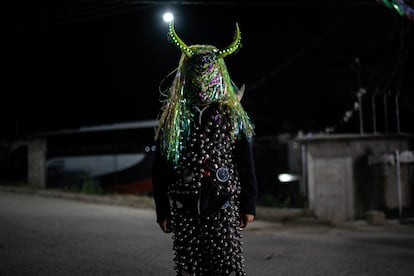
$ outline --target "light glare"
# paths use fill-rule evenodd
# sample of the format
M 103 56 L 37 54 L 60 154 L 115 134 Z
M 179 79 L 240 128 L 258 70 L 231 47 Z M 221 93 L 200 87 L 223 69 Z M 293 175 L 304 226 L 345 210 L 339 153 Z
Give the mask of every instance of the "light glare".
M 278 177 L 279 181 L 283 183 L 296 181 L 299 180 L 299 177 L 296 175 L 285 173 L 281 173 L 283 174 L 279 174 Z
M 173 14 L 170 12 L 166 12 L 165 14 L 164 12 L 163 18 L 164 22 L 168 23 L 172 21 L 174 18 Z

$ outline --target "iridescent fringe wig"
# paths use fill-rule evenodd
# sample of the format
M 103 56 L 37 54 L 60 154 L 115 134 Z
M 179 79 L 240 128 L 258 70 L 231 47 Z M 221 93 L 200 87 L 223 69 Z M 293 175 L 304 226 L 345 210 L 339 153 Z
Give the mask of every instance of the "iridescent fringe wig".
M 159 116 L 159 123 L 156 129 L 155 136 L 155 140 L 160 139 L 159 145 L 162 153 L 166 158 L 176 165 L 185 146 L 185 141 L 191 132 L 190 121 L 192 117 L 191 106 L 195 104 L 200 104 L 192 94 L 197 94 L 205 96 L 207 92 L 210 102 L 219 102 L 228 106 L 231 116 L 231 123 L 234 129 L 233 138 L 238 139 L 243 134 L 251 138 L 254 134 L 254 129 L 250 119 L 240 103 L 242 93 L 231 80 L 223 58 L 237 51 L 241 45 L 241 34 L 238 26 L 236 23 L 236 32 L 234 41 L 227 48 L 220 50 L 213 46 L 207 45 L 196 45 L 188 46 L 179 38 L 174 29 L 173 21 L 169 26 L 169 39 L 181 50 L 182 54 L 174 79 L 167 94 L 163 95 L 165 98 L 164 103 Z M 207 87 L 205 91 L 196 91 L 204 89 L 199 87 Z M 191 83 L 196 83 L 193 87 Z M 197 59 L 196 63 L 193 59 Z

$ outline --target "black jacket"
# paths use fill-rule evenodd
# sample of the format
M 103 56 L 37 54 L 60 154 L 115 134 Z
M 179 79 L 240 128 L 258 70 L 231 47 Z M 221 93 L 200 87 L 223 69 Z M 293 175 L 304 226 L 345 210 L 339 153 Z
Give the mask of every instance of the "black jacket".
M 235 146 L 234 155 L 235 162 L 238 170 L 238 174 L 241 184 L 240 207 L 240 213 L 256 215 L 256 203 L 258 192 L 255 170 L 252 153 L 252 143 L 242 134 L 242 138 L 236 142 Z M 157 222 L 170 217 L 170 208 L 168 194 L 168 185 L 176 181 L 177 176 L 172 166 L 161 153 L 159 145 L 157 145 L 152 170 L 153 193 L 156 207 Z

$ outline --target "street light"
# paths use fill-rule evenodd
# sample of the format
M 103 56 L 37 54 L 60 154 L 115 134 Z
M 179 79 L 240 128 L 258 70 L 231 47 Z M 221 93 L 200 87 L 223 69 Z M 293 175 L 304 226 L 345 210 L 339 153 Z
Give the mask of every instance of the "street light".
M 174 17 L 172 13 L 170 12 L 165 12 L 163 16 L 163 18 L 164 22 L 168 23 L 172 21 L 173 21 Z

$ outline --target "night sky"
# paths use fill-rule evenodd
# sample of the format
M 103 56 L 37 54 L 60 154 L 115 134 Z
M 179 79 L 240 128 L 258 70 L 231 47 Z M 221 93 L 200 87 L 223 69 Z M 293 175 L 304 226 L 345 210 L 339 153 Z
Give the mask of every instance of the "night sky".
M 242 32 L 242 47 L 237 54 L 227 57 L 226 61 L 231 77 L 238 86 L 247 85 L 242 103 L 255 123 L 257 136 L 274 135 L 287 132 L 295 134 L 299 131 L 316 133 L 335 125 L 335 133 L 359 132 L 357 112 L 346 124 L 342 120 L 345 112 L 353 108 L 359 86 L 368 91 L 363 97 L 364 124 L 366 132 L 372 132 L 372 96 L 376 91 L 377 131 L 385 132 L 384 93 L 387 93 L 389 132 L 395 132 L 395 93 L 400 90 L 401 131 L 413 133 L 414 100 L 412 78 L 414 72 L 413 43 L 413 23 L 375 1 L 282 1 L 208 2 L 174 1 L 173 5 L 163 4 L 169 1 L 62 1 L 37 1 L 3 5 L 1 12 L 1 50 L 0 139 L 23 138 L 30 134 L 42 131 L 76 128 L 82 126 L 155 119 L 160 108 L 159 83 L 178 65 L 180 51 L 167 40 L 167 24 L 162 21 L 162 14 L 168 10 L 174 12 L 176 32 L 188 44 L 210 44 L 222 49 L 232 42 L 236 21 Z M 168 77 L 162 88 L 166 88 L 172 79 Z M 358 67 L 355 62 L 356 57 L 360 62 Z

